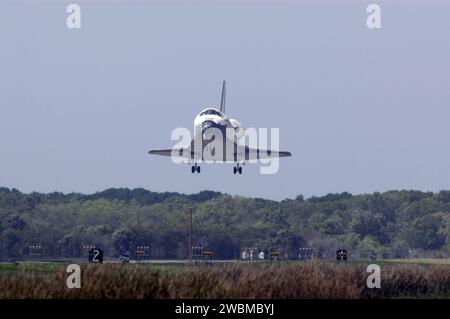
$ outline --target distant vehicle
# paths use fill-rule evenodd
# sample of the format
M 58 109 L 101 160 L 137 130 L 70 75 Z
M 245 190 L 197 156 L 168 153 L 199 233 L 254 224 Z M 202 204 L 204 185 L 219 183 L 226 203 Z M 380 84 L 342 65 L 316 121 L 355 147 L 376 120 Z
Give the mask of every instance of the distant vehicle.
M 118 259 L 119 262 L 122 263 L 128 263 L 130 262 L 130 258 L 128 257 L 120 256 Z
M 120 254 L 122 254 L 118 257 L 118 261 L 122 263 L 129 263 L 130 261 L 129 252 L 125 250 L 122 250 Z
M 192 173 L 200 173 L 200 166 L 197 164 L 202 161 L 212 161 L 215 163 L 235 163 L 234 174 L 238 173 L 242 174 L 242 165 L 251 160 L 284 157 L 292 156 L 290 152 L 282 151 L 275 151 L 256 148 L 251 148 L 237 143 L 245 134 L 245 130 L 237 120 L 229 117 L 225 114 L 226 81 L 223 81 L 221 102 L 219 109 L 211 108 L 207 108 L 203 110 L 195 117 L 194 122 L 195 131 L 193 139 L 190 144 L 183 147 L 168 149 L 149 150 L 149 154 L 156 155 L 176 157 L 188 159 L 190 163 L 194 163 L 191 168 Z M 221 144 L 223 148 L 220 155 L 216 155 L 217 149 L 212 150 L 212 144 L 217 136 L 222 136 L 223 140 Z
M 375 251 L 371 251 L 369 255 L 368 254 L 368 259 L 371 261 L 373 261 L 377 259 L 377 252 Z

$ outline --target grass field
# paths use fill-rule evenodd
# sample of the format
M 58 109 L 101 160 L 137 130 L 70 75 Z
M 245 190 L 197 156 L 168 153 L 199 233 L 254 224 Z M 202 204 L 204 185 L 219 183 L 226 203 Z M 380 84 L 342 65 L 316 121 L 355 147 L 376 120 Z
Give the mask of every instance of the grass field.
M 403 263 L 416 264 L 420 264 L 427 265 L 425 264 L 442 265 L 450 265 L 450 259 L 439 259 L 419 258 L 415 258 L 413 259 L 388 259 L 384 260 L 384 262 L 393 263 Z
M 347 264 L 339 264 L 332 262 L 288 262 L 275 265 L 267 264 L 216 264 L 208 266 L 179 264 L 122 264 L 82 265 L 81 289 L 69 289 L 66 285 L 66 265 L 53 263 L 22 263 L 0 264 L 0 298 L 450 298 L 450 263 L 438 265 L 430 260 L 420 260 L 401 263 L 397 261 L 388 260 L 377 262 L 381 267 L 381 289 L 367 289 L 366 284 L 367 275 L 366 270 L 367 263 L 352 262 Z

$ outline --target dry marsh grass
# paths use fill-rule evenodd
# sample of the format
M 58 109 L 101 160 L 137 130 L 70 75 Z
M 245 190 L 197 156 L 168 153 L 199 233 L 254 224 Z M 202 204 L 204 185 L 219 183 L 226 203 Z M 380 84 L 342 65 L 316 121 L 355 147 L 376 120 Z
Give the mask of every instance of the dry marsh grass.
M 65 265 L 0 265 L 0 298 L 156 298 L 302 298 L 450 298 L 450 265 L 425 265 L 402 264 L 398 265 L 386 264 L 381 265 L 381 289 L 366 289 L 367 272 L 364 264 L 341 264 L 321 262 L 309 262 L 307 263 L 291 263 L 275 265 L 225 264 L 210 266 L 187 266 L 124 265 L 118 264 L 82 265 L 81 289 L 69 289 L 66 285 L 67 275 Z

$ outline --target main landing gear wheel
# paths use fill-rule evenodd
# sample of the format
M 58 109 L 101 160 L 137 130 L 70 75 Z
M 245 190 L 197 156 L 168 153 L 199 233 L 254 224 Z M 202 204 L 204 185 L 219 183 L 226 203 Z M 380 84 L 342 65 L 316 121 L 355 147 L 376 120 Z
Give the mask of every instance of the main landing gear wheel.
M 198 172 L 196 173 L 200 173 L 200 166 L 196 164 L 195 165 L 191 167 L 191 172 L 193 173 Z
M 236 164 L 238 165 L 233 168 L 233 173 L 235 174 L 237 173 L 242 174 L 242 167 L 239 166 L 239 164 Z

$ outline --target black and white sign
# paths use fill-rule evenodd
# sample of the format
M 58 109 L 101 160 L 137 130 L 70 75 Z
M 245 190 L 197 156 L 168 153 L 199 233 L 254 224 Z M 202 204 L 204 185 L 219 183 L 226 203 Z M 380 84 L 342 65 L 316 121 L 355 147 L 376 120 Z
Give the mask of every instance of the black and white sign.
M 103 263 L 103 250 L 99 248 L 91 248 L 88 253 L 88 259 L 89 263 Z
M 347 261 L 348 258 L 348 254 L 347 250 L 343 249 L 338 249 L 336 252 L 336 260 L 339 261 Z

